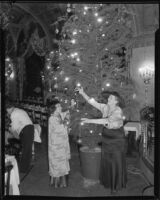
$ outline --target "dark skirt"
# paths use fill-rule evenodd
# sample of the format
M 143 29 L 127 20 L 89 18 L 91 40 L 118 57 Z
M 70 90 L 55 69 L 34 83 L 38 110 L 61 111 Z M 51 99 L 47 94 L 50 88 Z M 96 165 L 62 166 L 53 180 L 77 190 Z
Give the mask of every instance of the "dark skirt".
M 127 177 L 126 160 L 125 156 L 126 152 L 126 144 L 123 127 L 122 127 L 118 129 L 110 129 L 104 128 L 102 132 L 103 139 L 102 140 L 102 156 L 101 161 L 100 180 L 101 184 L 105 186 L 103 187 L 109 188 L 112 190 L 121 190 L 121 189 L 126 187 Z
M 34 126 L 32 125 L 28 125 L 26 126 L 22 129 L 22 130 L 20 134 L 20 139 L 22 146 L 22 153 L 20 163 L 20 172 L 25 173 L 29 171 L 31 163 L 32 157 L 32 147 L 34 139 Z

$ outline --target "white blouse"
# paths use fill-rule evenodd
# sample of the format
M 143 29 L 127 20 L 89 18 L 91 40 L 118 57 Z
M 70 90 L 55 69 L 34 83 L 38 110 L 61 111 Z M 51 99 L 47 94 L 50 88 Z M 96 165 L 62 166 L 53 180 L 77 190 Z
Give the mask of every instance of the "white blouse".
M 110 129 L 115 129 L 119 128 L 123 126 L 123 114 L 122 109 L 118 106 L 116 106 L 114 110 L 110 110 L 108 104 L 99 103 L 92 98 L 91 97 L 88 101 L 88 103 L 95 107 L 96 108 L 101 111 L 103 119 L 104 118 L 106 118 L 106 125 L 103 125 Z
M 10 117 L 11 121 L 11 129 L 14 133 L 14 131 L 19 135 L 23 128 L 28 125 L 33 124 L 31 120 L 26 111 L 23 110 L 18 108 L 14 108 L 13 112 L 12 112 Z

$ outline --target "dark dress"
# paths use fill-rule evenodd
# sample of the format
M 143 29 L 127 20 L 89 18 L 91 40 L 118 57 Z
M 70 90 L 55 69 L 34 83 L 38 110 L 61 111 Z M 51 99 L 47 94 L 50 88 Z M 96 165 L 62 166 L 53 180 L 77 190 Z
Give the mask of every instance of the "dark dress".
M 102 133 L 103 138 L 102 139 L 102 156 L 101 161 L 100 180 L 101 184 L 105 186 L 103 187 L 109 188 L 112 190 L 119 190 L 125 187 L 126 187 L 127 178 L 126 161 L 125 157 L 126 151 L 126 143 L 125 138 L 124 131 L 123 127 L 122 127 L 118 129 L 108 129 L 104 127 Z

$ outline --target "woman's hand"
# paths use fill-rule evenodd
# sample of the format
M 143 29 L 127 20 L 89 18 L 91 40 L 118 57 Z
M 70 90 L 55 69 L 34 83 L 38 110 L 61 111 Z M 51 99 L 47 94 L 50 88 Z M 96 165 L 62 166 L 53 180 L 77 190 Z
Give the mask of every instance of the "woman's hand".
M 84 92 L 83 87 L 76 87 L 75 90 L 77 92 L 79 92 L 79 94 L 83 94 Z
M 67 111 L 65 111 L 66 116 L 67 115 L 70 115 L 70 113 L 68 109 Z
M 81 118 L 82 123 L 90 123 L 90 119 L 86 118 Z

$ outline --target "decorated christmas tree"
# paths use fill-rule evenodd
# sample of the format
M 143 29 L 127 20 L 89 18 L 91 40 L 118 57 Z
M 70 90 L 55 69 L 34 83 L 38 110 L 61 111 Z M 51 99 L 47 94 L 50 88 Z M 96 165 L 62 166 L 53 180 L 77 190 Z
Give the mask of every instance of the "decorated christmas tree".
M 99 112 L 85 102 L 83 98 L 78 94 L 74 95 L 74 90 L 76 86 L 82 86 L 87 94 L 102 103 L 101 93 L 107 91 L 117 91 L 122 96 L 125 101 L 125 108 L 124 112 L 127 119 L 131 113 L 131 107 L 133 110 L 136 103 L 134 100 L 134 86 L 129 76 L 129 71 L 126 59 L 126 45 L 133 35 L 132 13 L 128 13 L 124 4 L 76 4 L 72 5 L 68 4 L 67 15 L 64 17 L 60 17 L 56 23 L 56 32 L 59 37 L 55 42 L 58 44 L 58 66 L 56 70 L 52 68 L 54 72 L 51 81 L 53 81 L 53 88 L 59 91 L 58 96 L 63 101 L 69 102 L 73 97 L 76 102 L 75 108 L 76 108 L 72 122 L 75 127 L 73 132 L 80 134 L 80 136 L 85 135 L 81 133 L 82 125 L 77 132 L 76 121 L 82 117 L 94 117 L 96 118 L 101 116 Z M 99 133 L 100 129 L 96 127 L 98 131 L 93 131 L 92 128 L 87 128 L 85 124 L 85 130 L 92 135 L 96 132 Z M 59 26 L 63 21 L 63 26 Z M 84 125 L 83 127 L 83 133 L 84 131 Z

